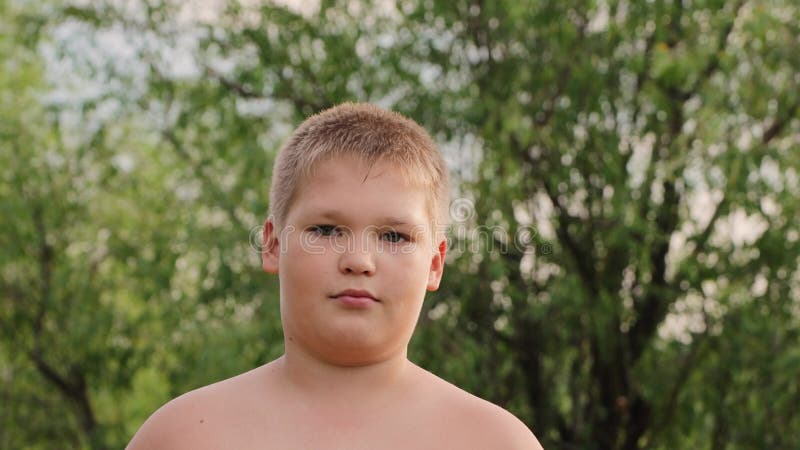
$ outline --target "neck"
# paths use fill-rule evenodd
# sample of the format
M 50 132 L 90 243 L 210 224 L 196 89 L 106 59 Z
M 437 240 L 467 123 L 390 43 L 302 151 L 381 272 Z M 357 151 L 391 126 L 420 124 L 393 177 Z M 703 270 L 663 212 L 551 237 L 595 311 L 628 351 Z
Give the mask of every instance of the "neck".
M 371 396 L 395 391 L 402 386 L 408 375 L 410 363 L 404 351 L 381 360 L 358 365 L 345 365 L 323 360 L 311 354 L 296 344 L 286 346 L 285 353 L 277 362 L 288 383 L 301 391 L 319 398 L 352 400 L 354 396 Z

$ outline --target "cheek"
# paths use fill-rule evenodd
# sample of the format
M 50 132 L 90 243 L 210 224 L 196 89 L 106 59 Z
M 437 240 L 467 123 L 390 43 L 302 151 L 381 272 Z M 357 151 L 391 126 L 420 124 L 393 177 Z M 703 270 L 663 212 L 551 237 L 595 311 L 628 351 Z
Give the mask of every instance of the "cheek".
M 311 253 L 302 248 L 299 243 L 293 241 L 288 247 L 285 256 L 279 260 L 279 278 L 281 285 L 282 291 L 290 295 L 294 293 L 305 292 L 316 286 L 326 267 L 324 255 L 319 255 Z
M 423 295 L 426 290 L 430 265 L 430 261 L 426 255 L 415 252 L 410 254 L 393 255 L 389 255 L 381 268 L 384 275 L 383 279 L 391 280 L 391 285 L 395 292 L 400 293 L 404 296 L 415 295 Z

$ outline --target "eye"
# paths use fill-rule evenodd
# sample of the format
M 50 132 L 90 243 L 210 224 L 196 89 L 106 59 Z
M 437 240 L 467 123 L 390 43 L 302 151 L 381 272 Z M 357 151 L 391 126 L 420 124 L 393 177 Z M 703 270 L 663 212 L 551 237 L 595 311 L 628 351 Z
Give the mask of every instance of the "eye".
M 338 232 L 337 227 L 333 225 L 328 225 L 324 224 L 322 225 L 314 225 L 309 228 L 309 232 L 310 231 L 321 236 L 335 236 Z
M 382 238 L 392 243 L 398 243 L 409 240 L 408 236 L 402 233 L 399 233 L 395 231 L 389 231 L 382 234 Z

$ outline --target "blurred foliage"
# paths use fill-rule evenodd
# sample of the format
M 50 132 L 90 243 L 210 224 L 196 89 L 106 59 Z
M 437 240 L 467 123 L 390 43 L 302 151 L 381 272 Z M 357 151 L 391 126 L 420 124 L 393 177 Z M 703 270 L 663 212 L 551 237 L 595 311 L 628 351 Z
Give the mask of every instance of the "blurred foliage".
M 549 449 L 797 448 L 800 431 L 800 291 L 798 214 L 800 210 L 800 7 L 793 1 L 451 1 L 350 2 L 230 4 L 212 12 L 204 3 L 98 2 L 73 4 L 0 0 L 0 349 L 0 448 L 120 448 L 157 406 L 186 391 L 261 365 L 282 353 L 276 280 L 259 269 L 258 228 L 266 213 L 271 159 L 294 125 L 313 112 L 346 100 L 375 102 L 407 114 L 435 134 L 452 169 L 459 213 L 451 231 L 451 249 L 443 287 L 427 299 L 410 352 L 412 359 L 437 374 L 518 414 Z

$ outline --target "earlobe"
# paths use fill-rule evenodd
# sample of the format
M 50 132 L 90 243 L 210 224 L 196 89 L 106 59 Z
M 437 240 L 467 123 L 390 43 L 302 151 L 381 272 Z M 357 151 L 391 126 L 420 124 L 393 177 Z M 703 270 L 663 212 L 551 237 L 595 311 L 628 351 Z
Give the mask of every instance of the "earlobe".
M 434 291 L 438 290 L 443 273 L 446 253 L 447 249 L 447 242 L 444 238 L 435 249 L 431 262 L 427 287 L 427 291 Z
M 278 259 L 280 246 L 273 220 L 269 217 L 265 222 L 263 229 L 263 238 L 261 251 L 262 259 L 262 267 L 265 272 L 274 274 L 278 273 Z

